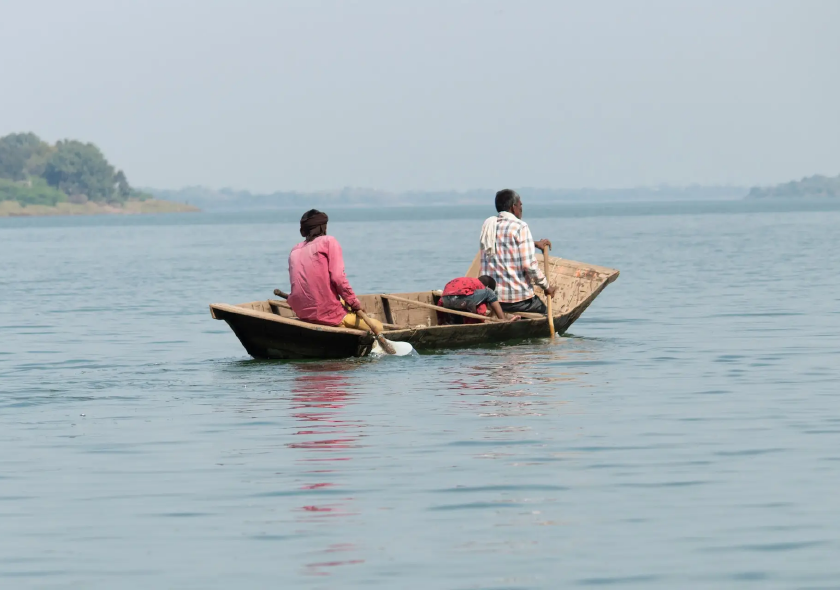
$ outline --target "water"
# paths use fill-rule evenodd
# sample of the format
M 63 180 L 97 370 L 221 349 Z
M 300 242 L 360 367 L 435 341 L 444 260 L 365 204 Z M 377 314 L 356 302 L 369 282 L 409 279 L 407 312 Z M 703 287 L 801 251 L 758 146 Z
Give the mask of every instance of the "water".
M 550 237 L 557 255 L 621 269 L 622 273 L 563 338 L 411 357 L 320 362 L 251 361 L 224 323 L 211 320 L 206 304 L 268 298 L 275 287 L 286 287 L 286 255 L 296 238 L 295 213 L 0 220 L 0 585 L 4 588 L 388 588 L 517 589 L 605 586 L 624 588 L 826 588 L 840 580 L 837 488 L 840 484 L 840 275 L 840 204 L 738 202 L 527 207 L 524 212 L 537 238 Z M 486 209 L 335 211 L 331 231 L 343 243 L 350 282 L 361 292 L 435 289 L 467 270 Z

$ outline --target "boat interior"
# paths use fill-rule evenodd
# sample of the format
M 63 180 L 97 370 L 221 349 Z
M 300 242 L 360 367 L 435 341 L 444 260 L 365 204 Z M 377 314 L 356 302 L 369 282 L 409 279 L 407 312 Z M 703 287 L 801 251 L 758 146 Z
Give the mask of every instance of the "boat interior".
M 428 291 L 387 294 L 367 294 L 358 296 L 369 316 L 382 322 L 387 331 L 463 323 L 466 319 L 455 314 L 445 312 L 436 305 L 442 291 Z M 582 304 L 588 304 L 603 287 L 617 278 L 618 270 L 552 257 L 549 261 L 551 283 L 558 287 L 553 300 L 553 316 L 558 317 L 569 313 Z M 236 307 L 277 315 L 284 318 L 297 319 L 286 301 L 277 298 L 240 304 Z M 466 276 L 477 277 L 479 273 L 480 260 L 477 255 Z M 529 319 L 545 317 L 537 314 L 516 314 Z M 543 269 L 542 255 L 538 253 L 536 258 Z M 543 301 L 544 297 L 540 289 L 534 289 Z

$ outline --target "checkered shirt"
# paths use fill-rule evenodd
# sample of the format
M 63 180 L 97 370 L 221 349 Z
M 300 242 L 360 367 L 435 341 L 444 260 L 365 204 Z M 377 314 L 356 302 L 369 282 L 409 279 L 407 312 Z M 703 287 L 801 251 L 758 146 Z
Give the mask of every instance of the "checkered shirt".
M 489 275 L 497 281 L 496 293 L 501 303 L 512 303 L 532 298 L 535 294 L 532 283 L 544 288 L 549 286 L 544 274 L 540 269 L 535 256 L 535 245 L 528 224 L 518 219 L 511 219 L 505 216 L 499 216 L 497 223 L 495 255 L 489 258 L 482 250 L 481 257 L 481 275 Z

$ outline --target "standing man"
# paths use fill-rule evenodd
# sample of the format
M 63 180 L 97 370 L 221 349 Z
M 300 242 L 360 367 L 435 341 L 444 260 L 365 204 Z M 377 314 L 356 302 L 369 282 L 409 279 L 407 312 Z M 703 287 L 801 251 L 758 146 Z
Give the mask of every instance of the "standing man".
M 535 256 L 535 248 L 542 250 L 547 246 L 551 248 L 551 242 L 547 238 L 534 243 L 528 224 L 521 220 L 523 210 L 521 198 L 514 190 L 505 189 L 496 193 L 495 203 L 498 216 L 487 219 L 482 228 L 480 240 L 481 252 L 481 267 L 480 274 L 494 278 L 497 284 L 496 292 L 502 310 L 509 313 L 529 312 L 543 314 L 547 312 L 545 304 L 535 295 L 532 283 L 537 285 L 544 290 L 547 296 L 553 296 L 557 288 L 550 286 L 544 274 L 540 269 Z
M 306 239 L 294 247 L 289 256 L 289 271 L 291 291 L 287 301 L 299 319 L 318 324 L 368 330 L 368 325 L 356 316 L 355 310 L 365 311 L 346 278 L 341 246 L 335 238 L 327 235 L 328 215 L 313 208 L 305 213 L 300 220 L 300 235 Z M 383 327 L 378 321 L 371 319 L 379 330 Z M 348 312 L 342 304 L 342 298 L 352 311 Z

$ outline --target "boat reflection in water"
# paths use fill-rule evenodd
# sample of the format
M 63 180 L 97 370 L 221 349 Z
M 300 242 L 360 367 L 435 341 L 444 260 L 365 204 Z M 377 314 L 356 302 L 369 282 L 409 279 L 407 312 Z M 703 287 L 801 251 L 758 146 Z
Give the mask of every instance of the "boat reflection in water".
M 345 373 L 356 368 L 352 364 L 335 362 L 315 365 L 299 364 L 294 367 L 298 373 L 294 378 L 291 390 L 291 416 L 299 422 L 299 429 L 292 432 L 292 436 L 301 439 L 287 444 L 289 448 L 298 449 L 304 453 L 295 461 L 306 466 L 302 472 L 311 477 L 299 489 L 304 492 L 306 503 L 296 508 L 296 522 L 320 525 L 338 519 L 346 519 L 359 515 L 358 509 L 353 507 L 355 498 L 344 495 L 340 484 L 343 468 L 353 457 L 353 450 L 360 447 L 359 441 L 366 425 L 363 421 L 347 419 L 342 410 L 349 404 L 353 404 L 357 393 Z M 329 568 L 363 563 L 364 559 L 358 556 L 359 549 L 354 543 L 330 543 L 321 552 L 326 558 L 305 564 L 306 574 L 325 576 L 330 574 Z M 336 531 L 331 522 L 331 533 Z
M 475 355 L 476 361 L 465 376 L 463 367 L 453 369 L 454 376 L 449 383 L 449 388 L 456 391 L 459 397 L 455 403 L 474 410 L 482 417 L 540 416 L 557 413 L 557 408 L 568 403 L 562 399 L 563 383 L 577 383 L 587 373 L 571 368 L 564 370 L 556 366 L 578 361 L 577 355 L 590 356 L 590 351 L 570 350 L 565 346 L 568 338 L 559 338 L 555 341 L 544 340 L 545 346 L 531 347 L 525 350 L 515 347 L 507 347 L 491 351 L 481 350 L 464 351 L 460 354 Z

